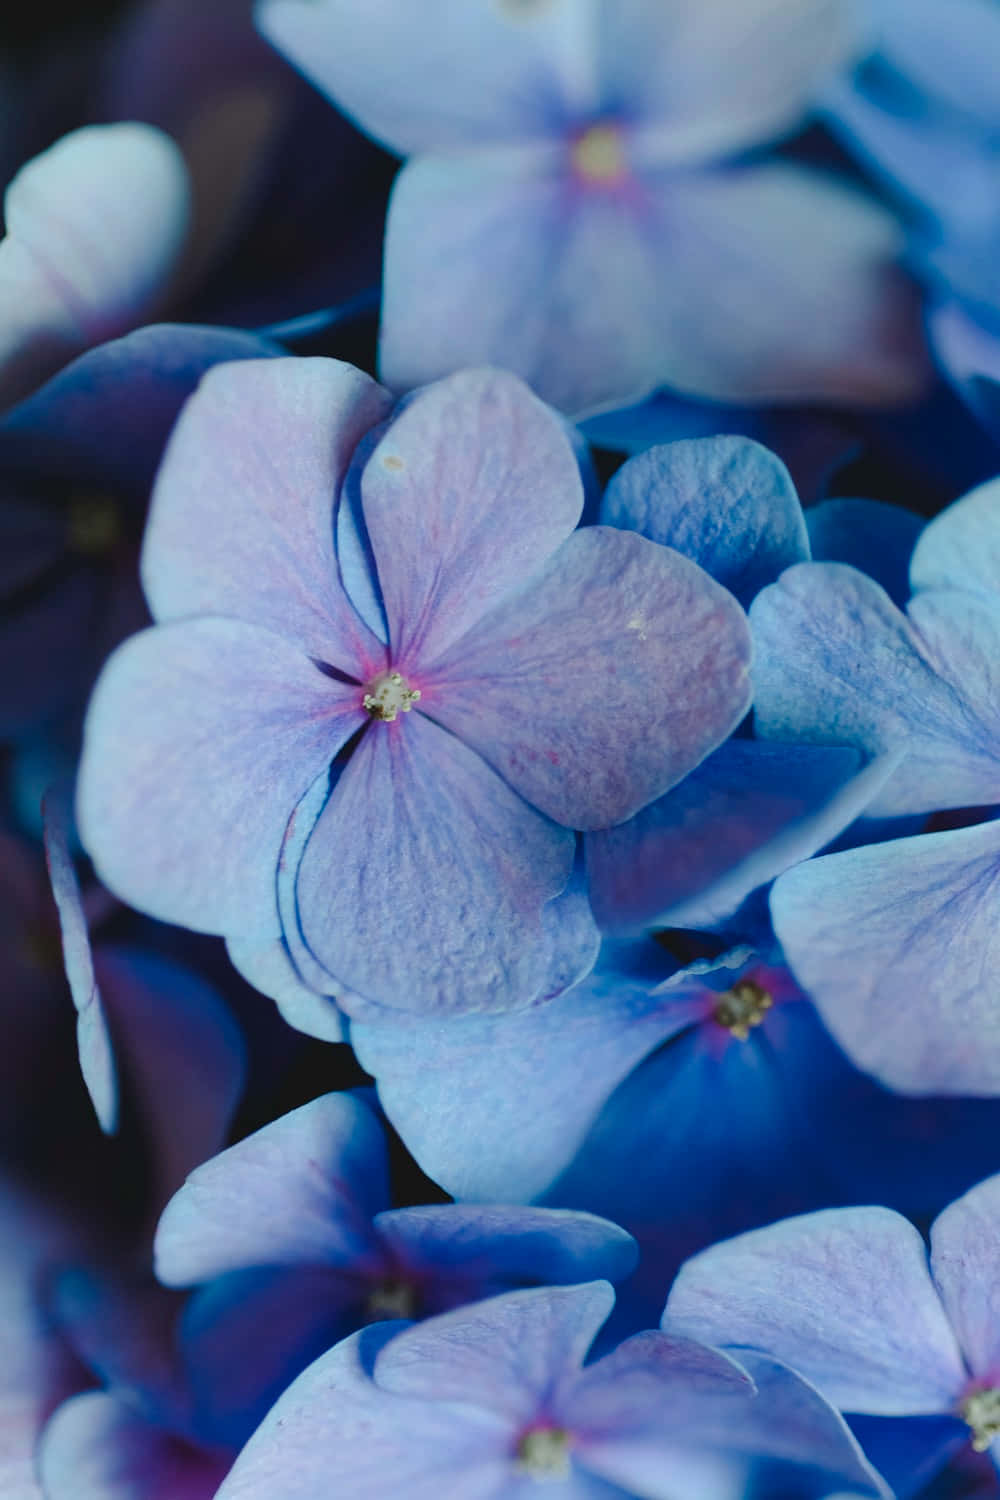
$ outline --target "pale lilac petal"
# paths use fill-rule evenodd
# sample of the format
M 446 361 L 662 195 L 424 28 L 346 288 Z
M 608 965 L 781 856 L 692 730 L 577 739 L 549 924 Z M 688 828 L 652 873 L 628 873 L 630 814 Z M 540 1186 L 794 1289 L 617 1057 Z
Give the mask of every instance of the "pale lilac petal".
M 347 1041 L 346 1023 L 331 996 L 318 992 L 303 982 L 291 957 L 288 944 L 282 936 L 262 946 L 252 940 L 227 939 L 227 951 L 231 962 L 244 979 L 263 994 L 274 1000 L 283 1019 L 294 1029 L 327 1042 L 338 1043 Z
M 567 1380 L 558 1398 L 558 1415 L 578 1432 L 585 1452 L 598 1447 L 602 1438 L 660 1436 L 676 1444 L 678 1428 L 683 1434 L 707 1405 L 718 1400 L 727 1412 L 754 1395 L 754 1382 L 739 1362 L 728 1354 L 686 1338 L 651 1330 L 632 1336 Z
M 539 1195 L 569 1163 L 605 1101 L 642 1058 L 693 1020 L 690 1008 L 652 995 L 655 980 L 631 976 L 610 960 L 562 996 L 510 1015 L 453 1017 L 438 1021 L 369 1013 L 351 1024 L 351 1040 L 361 1064 L 376 1078 L 380 1100 L 388 1116 L 424 1170 L 459 1200 L 525 1202 Z
M 694 6 L 682 0 L 615 0 L 600 7 L 598 27 L 605 97 L 620 101 L 638 123 L 639 146 L 654 159 L 670 161 L 710 160 L 781 134 L 801 120 L 828 73 L 847 62 L 864 40 L 858 9 L 839 0 L 716 0 L 710 6 Z
M 994 437 L 1000 439 L 1000 340 L 976 322 L 956 300 L 932 310 L 928 322 L 930 337 L 935 352 L 944 367 L 945 373 L 977 417 Z
M 146 1127 L 146 1141 L 155 1161 L 155 1201 L 162 1204 L 180 1185 L 189 1172 L 223 1146 L 245 1082 L 246 1056 L 242 1033 L 221 997 L 200 977 L 159 956 L 101 946 L 93 957 L 104 1005 L 120 1056 Z
M 1000 1177 L 994 1176 L 972 1188 L 940 1213 L 931 1229 L 931 1271 L 937 1287 L 972 1374 L 995 1383 L 1000 1374 Z
M 632 529 L 691 558 L 747 606 L 762 586 L 775 580 L 785 567 L 809 559 L 809 543 L 801 505 L 782 459 L 758 443 L 740 436 L 685 440 L 656 446 L 628 461 L 611 479 L 601 506 L 602 523 Z
M 347 1339 L 312 1364 L 285 1392 L 241 1453 L 216 1500 L 322 1500 L 330 1494 L 331 1477 L 350 1500 L 387 1500 L 388 1495 L 422 1500 L 508 1500 L 503 1484 L 510 1470 L 509 1454 L 515 1439 L 509 1422 L 483 1411 L 443 1400 L 439 1405 L 392 1396 L 373 1382 L 370 1373 L 374 1352 L 399 1333 L 400 1323 L 369 1328 Z
M 0 399 L 5 405 L 22 396 L 86 347 L 117 335 L 144 319 L 162 295 L 186 239 L 189 219 L 189 186 L 182 156 L 170 137 L 152 127 L 130 123 L 88 127 L 70 134 L 23 167 L 8 187 L 4 202 L 7 235 L 0 245 L 0 292 L 6 312 L 0 348 Z
M 939 588 L 981 591 L 990 597 L 996 609 L 1000 609 L 1000 482 L 999 478 L 982 485 L 950 506 L 927 525 L 914 551 L 910 567 L 910 579 L 913 590 Z
M 593 526 L 574 533 L 537 577 L 487 616 L 423 674 L 426 712 L 479 751 L 523 796 L 558 822 L 581 829 L 601 828 L 623 821 L 682 778 L 736 726 L 748 707 L 749 637 L 744 614 L 730 594 L 685 558 L 634 533 Z
M 525 3 L 521 0 L 428 0 L 417 12 L 403 0 L 372 0 L 361 11 L 349 0 L 320 0 L 304 7 L 298 0 L 259 0 L 255 14 L 262 33 L 341 107 L 384 144 L 401 154 L 433 148 L 543 139 L 559 132 L 571 117 L 598 105 L 595 40 L 578 3 Z
M 872 579 L 840 563 L 815 563 L 792 568 L 756 598 L 750 614 L 755 646 L 755 722 L 758 732 L 768 738 L 857 745 L 871 754 L 906 752 L 870 808 L 873 813 L 887 816 L 952 807 L 987 805 L 1000 798 L 1000 760 L 996 752 L 996 701 L 989 686 L 995 679 L 996 614 L 986 604 L 977 610 L 974 596 L 942 592 L 913 601 L 908 619 Z
M 204 619 L 157 627 L 132 638 L 114 653 L 97 684 L 88 714 L 76 809 L 82 838 L 107 886 L 149 914 L 203 931 L 261 937 L 279 935 L 274 880 L 288 818 L 300 796 L 365 718 L 358 690 L 322 674 L 301 651 L 269 631 L 237 621 Z
M 81 1072 L 101 1127 L 108 1134 L 117 1129 L 118 1109 L 118 1087 L 114 1051 L 102 997 L 98 986 L 80 889 L 69 848 L 69 825 L 67 811 L 58 795 L 50 792 L 42 801 L 46 860 L 53 894 L 58 912 L 65 969 L 71 995 L 77 1011 L 77 1038 Z
M 621 1280 L 635 1268 L 639 1251 L 631 1235 L 608 1220 L 576 1210 L 474 1204 L 447 1204 L 395 1209 L 377 1214 L 375 1224 L 380 1240 L 405 1262 L 437 1268 L 444 1274 L 463 1271 L 483 1278 L 484 1293 L 503 1291 L 518 1282 L 562 1284 L 594 1279 Z
M 63 1404 L 46 1427 L 39 1454 L 39 1472 L 47 1500 L 211 1500 L 229 1467 L 229 1460 L 196 1448 L 156 1426 L 128 1402 L 102 1391 L 89 1391 Z
M 381 1389 L 402 1395 L 421 1396 L 438 1401 L 463 1401 L 518 1421 L 531 1421 L 565 1377 L 578 1368 L 614 1303 L 614 1293 L 608 1282 L 596 1281 L 576 1286 L 516 1291 L 453 1311 L 406 1329 L 381 1350 L 375 1363 L 374 1380 Z
M 585 845 L 593 908 L 602 930 L 618 934 L 635 933 L 654 926 L 709 927 L 733 913 L 751 891 L 830 841 L 862 812 L 889 769 L 859 771 L 859 753 L 850 749 L 731 739 L 695 768 L 678 786 L 621 826 L 589 835 Z
M 931 1280 L 924 1244 L 917 1230 L 899 1214 L 880 1208 L 831 1209 L 792 1218 L 713 1246 L 690 1259 L 677 1275 L 662 1319 L 665 1330 L 714 1344 L 754 1348 L 792 1366 L 841 1410 L 900 1416 L 949 1411 L 967 1379 L 959 1348 Z
M 382 648 L 356 615 L 338 579 L 333 540 L 334 505 L 355 447 L 365 433 L 387 415 L 389 396 L 365 374 L 337 361 L 316 358 L 241 362 L 210 371 L 180 416 L 158 474 L 142 556 L 143 582 L 154 618 L 164 620 L 196 614 L 231 615 L 271 629 L 323 661 L 359 679 L 383 658 Z
M 550 949 L 542 930 L 542 908 L 570 881 L 575 839 L 523 802 L 475 753 L 420 714 L 411 713 L 392 723 L 373 723 L 347 764 L 310 837 L 297 875 L 298 906 L 304 939 L 323 965 L 352 991 L 400 1009 L 446 1012 L 514 1009 L 532 1002 L 547 976 Z
M 855 1064 L 902 1093 L 1000 1094 L 1000 1021 L 995 1000 L 1000 950 L 1000 821 L 976 826 L 873 845 L 806 862 L 778 878 L 770 900 L 775 929 L 797 978 L 813 999 L 828 1029 Z
M 345 987 L 317 960 L 302 935 L 296 884 L 305 847 L 331 794 L 331 772 L 325 770 L 306 791 L 291 813 L 281 848 L 277 871 L 277 902 L 283 937 L 291 964 L 305 987 L 317 997 L 310 1006 L 300 998 L 291 1013 L 286 1006 L 282 1011 L 291 1024 L 295 1024 L 295 1014 L 307 1024 L 304 1028 L 311 1035 L 315 1026 L 320 1026 L 325 1034 L 331 1027 L 326 1010 L 331 997 L 343 997 Z
M 562 423 L 517 378 L 500 371 L 461 372 L 413 396 L 399 411 L 365 464 L 361 479 L 362 505 L 384 599 L 394 660 L 431 662 L 473 627 L 496 603 L 542 566 L 576 526 L 584 503 L 580 470 Z
M 370 1252 L 373 1242 L 370 1219 L 388 1200 L 384 1135 L 369 1105 L 347 1092 L 324 1095 L 271 1123 L 199 1167 L 169 1203 L 160 1219 L 155 1245 L 157 1276 L 168 1285 L 188 1285 L 238 1269 L 276 1265 L 345 1265 Z
M 995 64 L 1000 41 L 1000 25 L 992 0 L 954 0 L 944 12 L 936 0 L 879 0 L 878 14 L 881 21 L 880 50 L 904 75 L 910 75 L 921 88 L 982 124 L 1000 125 L 1000 102 L 997 98 Z
M 910 595 L 909 570 L 911 557 L 925 523 L 925 518 L 899 506 L 876 501 L 849 498 L 828 500 L 810 508 L 804 513 L 814 560 L 846 563 L 873 577 L 900 608 L 904 607 Z

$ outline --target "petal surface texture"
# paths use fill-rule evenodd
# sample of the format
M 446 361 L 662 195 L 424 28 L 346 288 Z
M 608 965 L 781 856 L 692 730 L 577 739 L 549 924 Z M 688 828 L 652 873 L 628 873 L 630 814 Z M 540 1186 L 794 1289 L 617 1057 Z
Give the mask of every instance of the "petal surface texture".
M 931 1232 L 931 1272 L 973 1375 L 994 1383 L 1000 1368 L 1000 1177 L 994 1176 L 977 1185 L 947 1207 L 934 1222 Z

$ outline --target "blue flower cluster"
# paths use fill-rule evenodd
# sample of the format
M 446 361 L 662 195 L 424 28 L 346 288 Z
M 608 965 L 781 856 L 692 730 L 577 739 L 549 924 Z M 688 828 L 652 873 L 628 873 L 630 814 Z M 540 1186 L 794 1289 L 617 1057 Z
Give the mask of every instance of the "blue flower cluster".
M 999 1500 L 1000 1468 L 1000 8 L 997 0 L 130 0 L 115 17 L 16 54 L 0 77 L 5 232 L 0 252 L 0 1497 L 26 1500 Z

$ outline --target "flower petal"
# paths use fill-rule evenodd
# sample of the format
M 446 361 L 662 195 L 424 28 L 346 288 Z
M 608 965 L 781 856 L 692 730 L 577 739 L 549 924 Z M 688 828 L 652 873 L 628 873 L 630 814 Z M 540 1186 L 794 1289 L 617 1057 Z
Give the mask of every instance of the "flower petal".
M 995 1002 L 995 976 L 1000 959 L 1000 821 L 952 831 L 930 834 L 860 848 L 803 863 L 780 877 L 770 897 L 775 929 L 798 979 L 812 996 L 829 1030 L 854 1062 L 892 1088 L 908 1093 L 1000 1094 L 1000 1019 Z
M 307 1035 L 332 1043 L 347 1042 L 346 1024 L 332 997 L 313 989 L 303 981 L 292 959 L 288 944 L 282 936 L 261 946 L 252 940 L 228 939 L 226 946 L 230 961 L 243 978 L 261 993 L 274 1000 L 280 1013 L 289 1026 Z
M 910 567 L 910 581 L 914 591 L 936 588 L 982 591 L 1000 611 L 1000 478 L 980 486 L 950 506 L 927 525 L 914 551 Z
M 347 1092 L 322 1096 L 269 1124 L 199 1167 L 165 1208 L 157 1231 L 155 1248 L 157 1276 L 167 1285 L 190 1285 L 237 1269 L 272 1266 L 348 1265 L 370 1252 L 373 1242 L 370 1217 L 388 1200 L 384 1135 L 369 1105 Z
M 957 301 L 950 301 L 932 311 L 929 317 L 929 331 L 933 348 L 948 378 L 982 424 L 995 439 L 1000 439 L 1000 340 L 978 324 Z
M 904 608 L 910 595 L 909 569 L 911 557 L 925 523 L 924 518 L 899 506 L 863 499 L 832 499 L 810 507 L 805 514 L 812 554 L 817 561 L 831 561 L 851 565 L 876 580 L 898 607 Z
M 384 599 L 394 659 L 427 662 L 439 656 L 527 577 L 538 570 L 575 528 L 584 503 L 580 471 L 563 424 L 517 378 L 500 371 L 464 371 L 412 396 L 401 408 L 365 464 L 361 479 L 362 505 Z
M 200 619 L 153 628 L 127 641 L 111 658 L 98 683 L 88 712 L 76 810 L 82 839 L 108 886 L 151 915 L 200 930 L 239 936 L 278 936 L 275 875 L 288 818 L 298 799 L 364 718 L 356 689 L 324 676 L 301 652 L 273 633 L 235 620 Z
M 542 909 L 570 881 L 575 839 L 523 802 L 476 754 L 422 715 L 415 712 L 394 723 L 373 724 L 347 763 L 309 839 L 296 879 L 302 935 L 321 963 L 344 984 L 369 999 L 404 1010 L 445 1013 L 514 1009 L 531 1003 L 547 975 L 550 950 L 542 925 Z
M 577 4 L 523 4 L 516 0 L 427 0 L 419 15 L 402 0 L 374 0 L 360 13 L 350 0 L 322 0 L 304 7 L 296 0 L 260 0 L 256 8 L 257 23 L 263 34 L 375 137 L 400 154 L 426 149 L 544 138 L 561 128 L 573 107 L 584 110 L 597 104 L 594 43 Z
M 39 1455 L 40 1476 L 49 1500 L 212 1500 L 228 1468 L 229 1461 L 185 1443 L 149 1421 L 130 1403 L 104 1391 L 89 1391 L 63 1404 L 46 1427 Z
M 426 700 L 420 707 L 482 754 L 526 799 L 560 823 L 582 829 L 601 828 L 623 821 L 682 778 L 736 726 L 748 706 L 749 639 L 743 612 L 729 594 L 686 558 L 630 532 L 595 526 L 576 532 L 522 590 L 501 604 L 425 672 Z
M 990 1176 L 947 1207 L 936 1219 L 931 1229 L 931 1272 L 972 1374 L 995 1384 L 1000 1372 L 1000 1223 L 1000 1176 Z
M 6 191 L 4 207 L 7 235 L 0 245 L 0 292 L 6 311 L 0 354 L 0 400 L 6 405 L 20 398 L 86 347 L 117 335 L 143 320 L 162 295 L 186 240 L 189 224 L 189 189 L 186 169 L 178 148 L 166 133 L 138 123 L 118 123 L 75 130 L 21 169 Z
M 158 474 L 143 551 L 142 578 L 153 616 L 162 621 L 195 614 L 228 615 L 270 628 L 308 653 L 360 679 L 385 655 L 357 615 L 338 580 L 333 537 L 335 503 L 354 449 L 364 434 L 387 414 L 390 398 L 368 376 L 338 361 L 315 358 L 241 362 L 210 371 L 181 414 Z
M 966 1379 L 960 1352 L 930 1277 L 923 1240 L 912 1224 L 890 1210 L 875 1208 L 825 1209 L 744 1234 L 703 1251 L 681 1268 L 668 1299 L 662 1322 L 667 1331 L 730 1347 L 749 1346 L 789 1364 L 843 1410 L 898 1416 L 949 1411 Z
M 786 567 L 809 558 L 809 544 L 802 508 L 787 469 L 779 457 L 756 442 L 740 437 L 719 437 L 675 442 L 654 447 L 628 461 L 610 480 L 601 509 L 602 523 L 634 530 L 689 557 L 736 596 L 746 608 L 762 586 L 775 580 Z

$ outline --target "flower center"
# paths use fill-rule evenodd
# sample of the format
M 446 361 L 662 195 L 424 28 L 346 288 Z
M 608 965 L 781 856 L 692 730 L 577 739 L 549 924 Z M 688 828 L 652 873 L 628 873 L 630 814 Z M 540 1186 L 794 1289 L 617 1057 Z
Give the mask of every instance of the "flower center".
M 117 506 L 111 498 L 105 495 L 84 493 L 75 496 L 70 500 L 67 527 L 67 539 L 70 550 L 92 556 L 108 553 L 121 540 L 121 526 Z
M 537 1480 L 566 1480 L 570 1477 L 569 1434 L 565 1429 L 543 1427 L 530 1430 L 522 1436 L 517 1448 L 517 1467 L 524 1474 Z
M 1000 1388 L 989 1388 L 976 1391 L 966 1398 L 960 1408 L 960 1414 L 973 1433 L 972 1446 L 976 1452 L 985 1452 L 1000 1434 Z
M 610 185 L 620 181 L 627 173 L 627 159 L 621 131 L 617 126 L 609 124 L 596 124 L 583 131 L 577 138 L 572 149 L 572 166 L 577 175 L 586 182 L 595 185 Z
M 751 1029 L 761 1024 L 766 1013 L 773 1006 L 773 997 L 753 980 L 741 980 L 729 990 L 720 995 L 714 1010 L 714 1019 L 737 1039 L 743 1041 L 747 1040 Z
M 415 1287 L 410 1283 L 400 1279 L 389 1278 L 372 1288 L 367 1299 L 366 1307 L 369 1318 L 373 1321 L 385 1319 L 415 1319 L 418 1314 L 418 1299 Z
M 420 689 L 411 689 L 401 674 L 394 671 L 380 674 L 368 684 L 363 699 L 363 707 L 373 718 L 385 722 L 395 722 L 399 712 L 408 713 L 421 696 Z

